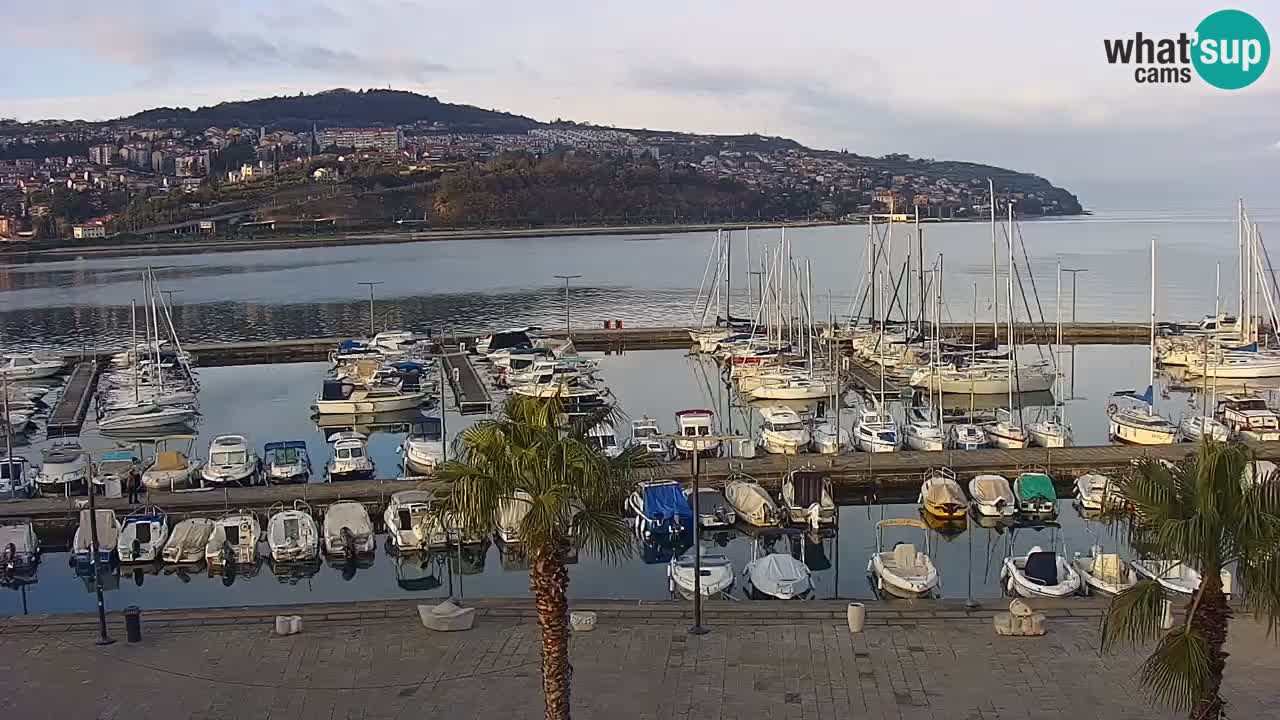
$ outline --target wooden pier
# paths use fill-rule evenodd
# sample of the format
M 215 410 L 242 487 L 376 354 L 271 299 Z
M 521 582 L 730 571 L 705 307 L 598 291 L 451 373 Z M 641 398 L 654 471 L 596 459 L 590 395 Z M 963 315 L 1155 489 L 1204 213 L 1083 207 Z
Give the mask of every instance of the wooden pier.
M 881 387 L 880 369 L 861 362 L 856 359 L 850 358 L 847 367 L 840 372 L 844 380 L 850 383 L 861 392 L 879 396 Z M 886 376 L 883 385 L 885 398 L 908 396 L 912 393 L 912 388 Z
M 441 367 L 450 384 L 459 412 L 464 415 L 490 412 L 492 408 L 492 401 L 487 388 L 471 363 L 469 354 L 460 353 L 444 353 L 440 355 Z
M 91 399 L 96 388 L 100 369 L 98 359 L 90 357 L 79 361 L 73 369 L 58 401 L 50 414 L 47 426 L 47 434 L 50 438 L 77 434 L 83 425 Z

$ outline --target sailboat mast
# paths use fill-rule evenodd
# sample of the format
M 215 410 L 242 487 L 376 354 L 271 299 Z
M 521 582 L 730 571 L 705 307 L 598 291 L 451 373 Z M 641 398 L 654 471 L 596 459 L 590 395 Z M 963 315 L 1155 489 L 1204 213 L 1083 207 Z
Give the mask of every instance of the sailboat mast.
M 148 274 L 151 278 L 151 295 L 150 300 L 152 307 L 151 313 L 153 326 L 152 333 L 155 344 L 155 365 L 157 385 L 159 392 L 163 394 L 164 384 L 163 373 L 161 360 L 158 315 L 158 309 L 155 303 L 157 293 L 154 272 L 149 266 L 147 269 Z
M 140 398 L 138 380 L 138 370 L 139 360 L 137 350 L 136 300 L 131 298 L 131 350 L 133 354 L 133 385 L 135 396 L 135 403 L 140 403 Z
M 934 320 L 932 325 L 932 333 L 934 340 L 934 349 L 931 355 L 931 362 L 930 401 L 933 405 L 932 392 L 936 384 L 937 387 L 937 402 L 934 406 L 940 431 L 945 443 L 946 436 L 942 408 L 942 389 L 936 378 L 937 370 L 937 360 L 940 353 L 942 287 L 943 271 L 943 256 L 940 252 L 938 259 L 935 286 Z
M 1156 241 L 1154 236 L 1151 240 L 1151 276 L 1150 299 L 1150 336 L 1149 359 L 1149 396 L 1148 408 L 1149 414 L 1154 415 L 1155 346 L 1156 308 Z
M 917 244 L 917 255 L 919 259 L 918 275 L 920 290 L 920 301 L 918 311 L 917 327 L 922 327 L 925 319 L 925 273 L 923 265 L 923 257 L 924 259 L 922 232 L 919 217 L 919 207 L 915 206 L 915 229 Z M 939 283 L 942 277 L 939 275 Z
M 1218 330 L 1220 311 L 1220 261 L 1215 264 L 1215 300 L 1214 323 L 1215 330 Z
M 867 272 L 871 306 L 869 316 L 870 320 L 869 325 L 874 326 L 875 322 L 878 317 L 875 276 L 875 267 L 876 253 L 874 247 L 874 232 L 873 216 L 869 213 L 868 218 L 867 251 Z
M 806 286 L 806 299 L 804 304 L 808 341 L 809 373 L 812 377 L 814 357 L 813 336 L 812 297 L 812 284 L 810 260 L 806 257 L 805 264 Z
M 749 237 L 749 225 L 744 230 L 744 234 L 746 249 L 746 268 L 747 272 L 746 283 L 748 298 L 748 308 L 746 317 L 752 317 L 753 311 L 753 299 L 751 283 L 752 262 L 751 249 Z
M 992 279 L 993 297 L 992 302 L 993 316 L 992 325 L 993 339 L 998 346 L 999 323 L 998 302 L 999 297 L 997 276 L 998 272 L 998 258 L 996 224 L 996 203 L 993 180 L 988 178 L 991 208 L 990 215 L 990 223 L 992 250 Z
M 727 326 L 732 326 L 731 303 L 730 297 L 731 293 L 732 257 L 732 233 L 730 231 L 725 233 L 725 296 L 724 301 L 725 321 Z
M 1009 409 L 1012 414 L 1013 408 L 1014 387 L 1017 379 L 1016 356 L 1016 344 L 1014 330 L 1014 303 L 1013 286 L 1015 265 L 1012 240 L 1014 236 L 1014 212 L 1011 200 L 1007 203 L 1008 213 L 1008 228 L 1009 263 L 1007 287 L 1008 312 L 1009 374 Z
M 978 310 L 978 283 L 973 283 L 973 307 L 971 337 L 971 353 L 970 366 L 972 367 L 976 361 L 976 333 Z M 972 416 L 974 411 L 975 401 L 974 384 L 971 375 L 970 388 L 970 416 Z
M 1244 216 L 1243 201 L 1241 197 L 1238 201 L 1238 258 L 1239 262 L 1238 283 L 1239 294 L 1238 299 L 1238 314 L 1237 325 L 1240 336 L 1242 342 L 1247 342 L 1247 324 L 1245 302 L 1245 265 Z

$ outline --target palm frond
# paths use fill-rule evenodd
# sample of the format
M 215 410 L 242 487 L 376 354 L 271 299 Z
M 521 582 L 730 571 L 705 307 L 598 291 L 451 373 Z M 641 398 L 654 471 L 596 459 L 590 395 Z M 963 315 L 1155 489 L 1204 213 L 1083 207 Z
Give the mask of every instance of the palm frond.
M 1162 586 L 1154 580 L 1145 579 L 1137 582 L 1134 586 L 1119 593 L 1114 597 L 1103 617 L 1102 626 L 1102 649 L 1107 652 L 1119 645 L 1134 647 L 1146 645 L 1162 633 L 1161 623 L 1164 613 L 1164 604 L 1167 599 L 1166 593 Z
M 630 526 L 618 513 L 585 510 L 574 515 L 572 531 L 573 541 L 580 547 L 610 563 L 618 563 L 629 557 L 634 548 L 634 539 Z
M 1204 638 L 1194 631 L 1179 627 L 1168 633 L 1160 642 L 1155 650 L 1143 664 L 1139 674 L 1142 683 L 1158 701 L 1177 709 L 1188 709 L 1210 684 L 1212 673 L 1210 665 L 1208 644 Z
M 1243 601 L 1246 609 L 1267 621 L 1268 635 L 1274 635 L 1280 624 L 1280 556 L 1273 550 L 1260 552 L 1253 556 L 1240 558 L 1236 566 L 1236 573 L 1245 589 Z

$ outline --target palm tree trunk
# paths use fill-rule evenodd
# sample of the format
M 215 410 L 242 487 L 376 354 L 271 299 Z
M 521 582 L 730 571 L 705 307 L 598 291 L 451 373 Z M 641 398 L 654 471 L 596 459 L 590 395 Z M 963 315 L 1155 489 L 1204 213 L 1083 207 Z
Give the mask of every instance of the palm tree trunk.
M 563 560 L 561 548 L 549 544 L 533 547 L 533 561 L 531 571 L 531 589 L 534 594 L 542 640 L 542 671 L 546 720 L 570 720 L 570 678 L 572 670 L 569 661 L 569 640 L 567 590 L 569 579 Z
M 1225 716 L 1225 704 L 1220 694 L 1226 659 L 1228 655 L 1223 648 L 1226 641 L 1231 610 L 1222 588 L 1221 577 L 1217 571 L 1209 571 L 1203 577 L 1203 594 L 1198 605 L 1192 604 L 1188 611 L 1193 613 L 1191 620 L 1191 630 L 1206 639 L 1209 658 L 1210 680 L 1201 697 L 1194 703 L 1189 717 L 1193 720 L 1219 720 Z

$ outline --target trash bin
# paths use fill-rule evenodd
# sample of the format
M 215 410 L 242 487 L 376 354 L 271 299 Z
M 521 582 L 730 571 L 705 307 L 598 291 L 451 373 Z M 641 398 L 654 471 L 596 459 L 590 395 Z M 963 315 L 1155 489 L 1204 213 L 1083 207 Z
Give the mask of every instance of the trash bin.
M 141 629 L 140 620 L 141 611 L 138 606 L 128 606 L 123 612 L 125 621 L 127 642 L 132 643 L 140 642 L 141 638 Z

